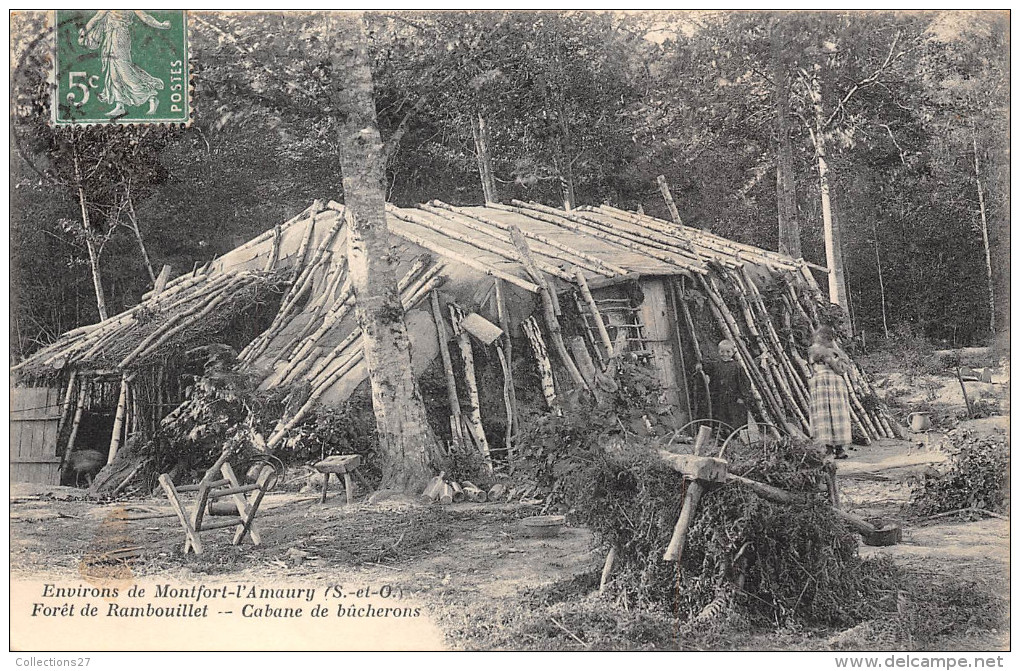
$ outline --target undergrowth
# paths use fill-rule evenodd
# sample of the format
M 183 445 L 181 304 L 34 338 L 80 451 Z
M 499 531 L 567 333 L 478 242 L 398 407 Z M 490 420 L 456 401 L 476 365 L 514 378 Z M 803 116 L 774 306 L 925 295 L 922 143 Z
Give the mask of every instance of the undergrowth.
M 752 625 L 781 626 L 791 622 L 830 626 L 851 625 L 871 617 L 882 604 L 894 576 L 888 562 L 862 561 L 857 552 L 857 535 L 833 513 L 824 494 L 825 468 L 821 453 L 809 443 L 784 440 L 764 441 L 753 448 L 728 451 L 729 470 L 799 495 L 807 502 L 793 505 L 773 504 L 735 483 L 719 486 L 703 495 L 680 563 L 664 562 L 662 557 L 680 513 L 685 491 L 685 480 L 655 453 L 675 437 L 661 407 L 657 385 L 641 366 L 626 365 L 616 372 L 616 389 L 598 402 L 584 401 L 563 408 L 563 416 L 547 415 L 529 424 L 515 471 L 533 479 L 548 496 L 567 503 L 574 522 L 590 528 L 603 555 L 612 547 L 619 549 L 610 591 L 622 606 L 669 614 L 677 624 L 696 629 L 735 613 Z
M 991 434 L 964 427 L 950 431 L 947 435 L 950 457 L 945 467 L 925 473 L 914 485 L 911 500 L 911 508 L 920 515 L 930 515 L 968 508 L 978 508 L 999 512 L 1007 512 L 1009 507 L 1009 449 L 1007 435 L 999 429 Z

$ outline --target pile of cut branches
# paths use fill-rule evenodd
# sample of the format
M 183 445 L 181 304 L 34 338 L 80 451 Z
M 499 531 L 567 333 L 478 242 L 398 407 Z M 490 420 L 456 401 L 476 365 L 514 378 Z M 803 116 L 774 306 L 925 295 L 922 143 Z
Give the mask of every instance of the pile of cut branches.
M 791 492 L 808 494 L 806 504 L 777 505 L 732 482 L 702 496 L 679 564 L 661 559 L 681 510 L 685 484 L 682 476 L 657 458 L 648 447 L 628 446 L 626 453 L 593 452 L 590 467 L 576 473 L 567 487 L 578 521 L 590 527 L 605 550 L 617 547 L 617 558 L 609 590 L 625 603 L 670 610 L 688 628 L 714 625 L 733 613 L 752 623 L 779 625 L 795 622 L 813 625 L 846 626 L 895 609 L 895 600 L 885 603 L 898 576 L 888 562 L 864 561 L 859 557 L 857 535 L 834 514 L 821 490 L 825 475 L 821 455 L 809 445 L 786 440 L 766 444 L 759 453 L 730 462 L 730 470 Z

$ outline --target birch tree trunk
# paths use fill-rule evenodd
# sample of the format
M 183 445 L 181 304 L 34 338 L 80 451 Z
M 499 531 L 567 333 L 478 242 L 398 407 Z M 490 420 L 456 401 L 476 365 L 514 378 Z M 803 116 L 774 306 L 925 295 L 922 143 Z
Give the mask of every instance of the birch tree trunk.
M 485 203 L 494 203 L 499 201 L 497 187 L 493 172 L 487 123 L 483 116 L 479 113 L 474 117 L 472 127 L 480 179 L 482 184 Z
M 777 120 L 776 130 L 778 135 L 776 184 L 779 233 L 779 251 L 795 258 L 802 258 L 799 223 L 797 217 L 796 195 L 792 146 L 790 136 L 790 79 L 788 66 L 782 59 L 781 33 L 778 26 L 773 26 L 771 41 L 774 73 Z
M 84 236 L 88 253 L 92 278 L 100 321 L 104 321 L 108 318 L 108 314 L 102 282 L 99 254 L 95 242 L 89 218 L 86 199 L 82 182 L 82 176 L 77 151 L 72 147 L 72 154 L 74 165 L 75 177 L 77 184 L 77 191 L 81 213 Z
M 559 114 L 557 140 L 557 148 L 556 167 L 559 173 L 564 210 L 569 211 L 574 209 L 577 205 L 571 156 L 572 150 L 568 128 L 561 107 Z
M 809 88 L 812 103 L 814 124 L 810 134 L 815 151 L 819 181 L 827 266 L 829 270 L 828 275 L 828 290 L 830 302 L 847 308 L 847 292 L 843 269 L 841 246 L 841 236 L 838 223 L 834 217 L 830 194 L 830 187 L 825 138 L 825 120 L 822 105 L 820 85 L 816 79 L 812 79 Z
M 884 335 L 887 341 L 890 336 L 887 318 L 887 310 L 886 297 L 879 245 L 877 233 L 877 225 L 873 223 L 873 239 L 875 254 L 875 258 L 878 275 L 881 302 L 881 306 Z
M 361 17 L 357 16 L 330 16 L 327 20 L 328 33 L 336 36 L 331 56 L 334 71 L 345 79 L 337 83 L 339 111 L 346 117 L 339 138 L 347 223 L 348 267 L 356 301 L 356 316 L 363 333 L 362 339 L 372 392 L 373 407 L 377 423 L 382 474 L 381 488 L 417 493 L 429 478 L 428 463 L 437 446 L 428 425 L 424 405 L 411 365 L 410 343 L 397 287 L 396 260 L 390 252 L 385 214 L 385 154 L 378 128 L 367 42 Z
M 155 286 L 156 276 L 140 230 L 130 193 L 124 194 L 127 201 L 128 216 L 131 223 L 130 227 L 136 238 L 140 251 L 141 255 L 152 285 Z
M 982 185 L 976 133 L 976 129 L 972 127 L 972 139 L 974 155 L 974 166 L 977 192 L 979 201 L 981 228 L 988 282 L 988 293 L 990 313 L 990 331 L 993 335 L 996 331 L 995 318 L 995 306 L 993 277 L 986 211 Z

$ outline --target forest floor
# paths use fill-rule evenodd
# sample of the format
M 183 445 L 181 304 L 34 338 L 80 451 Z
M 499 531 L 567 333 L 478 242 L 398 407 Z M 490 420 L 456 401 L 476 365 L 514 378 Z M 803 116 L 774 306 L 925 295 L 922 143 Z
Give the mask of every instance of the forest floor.
M 163 498 L 102 503 L 84 500 L 82 490 L 14 484 L 10 496 L 13 645 L 18 646 L 18 610 L 37 600 L 41 583 L 90 586 L 168 583 L 181 586 L 235 584 L 282 587 L 344 586 L 344 603 L 419 607 L 421 616 L 394 626 L 348 626 L 344 635 L 307 621 L 302 632 L 276 628 L 269 638 L 256 626 L 235 619 L 228 639 L 175 638 L 171 627 L 155 649 L 199 647 L 234 649 L 600 649 L 694 648 L 760 650 L 887 649 L 879 642 L 833 631 L 794 629 L 744 633 L 737 637 L 681 641 L 668 627 L 668 618 L 647 620 L 595 595 L 603 558 L 594 551 L 587 529 L 566 527 L 556 538 L 529 538 L 522 534 L 517 520 L 539 513 L 535 507 L 519 504 L 420 505 L 394 501 L 346 506 L 336 493 L 322 506 L 314 496 L 271 491 L 258 518 L 263 544 L 231 546 L 228 531 L 209 531 L 204 555 L 181 554 L 183 534 L 175 516 L 127 522 L 120 518 L 153 512 L 171 514 Z M 946 459 L 938 432 L 905 441 L 884 440 L 852 451 L 849 459 L 838 464 L 843 507 L 866 517 L 902 525 L 903 543 L 883 548 L 860 547 L 862 556 L 888 555 L 912 577 L 982 596 L 964 607 L 1008 611 L 1009 520 L 985 517 L 920 519 L 907 508 L 913 479 Z M 954 624 L 928 641 L 926 649 L 981 650 L 1010 648 L 1008 624 L 961 626 L 956 612 Z M 1008 415 L 967 422 L 980 431 L 1008 427 Z M 151 639 L 121 640 L 111 642 L 115 649 L 153 646 Z M 570 620 L 579 607 L 598 616 L 604 627 L 591 628 L 591 619 Z M 63 643 L 72 651 L 96 642 L 78 640 L 72 632 Z M 132 557 L 126 562 L 114 560 L 108 552 L 128 548 Z M 355 596 L 354 587 L 366 586 L 373 595 Z

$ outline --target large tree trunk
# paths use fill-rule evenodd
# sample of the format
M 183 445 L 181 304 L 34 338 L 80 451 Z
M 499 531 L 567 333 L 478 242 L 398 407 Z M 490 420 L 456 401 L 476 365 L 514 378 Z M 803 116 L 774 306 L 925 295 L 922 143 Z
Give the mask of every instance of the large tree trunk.
M 772 52 L 774 75 L 777 118 L 777 167 L 776 180 L 779 232 L 779 251 L 795 258 L 802 257 L 799 223 L 797 217 L 797 209 L 792 145 L 790 137 L 791 132 L 789 99 L 790 91 L 790 80 L 788 66 L 782 59 L 781 32 L 778 25 L 773 27 L 772 38 Z
M 411 367 L 410 344 L 397 287 L 396 260 L 391 253 L 385 216 L 385 194 L 384 149 L 378 129 L 367 41 L 360 17 L 334 16 L 329 18 L 330 32 L 336 36 L 332 53 L 333 70 L 344 81 L 338 81 L 339 111 L 347 116 L 340 132 L 341 163 L 348 228 L 348 265 L 356 302 L 356 315 L 363 334 L 362 339 L 372 392 L 373 405 L 378 430 L 383 489 L 398 489 L 410 493 L 418 492 L 429 477 L 428 456 L 435 448 L 435 440 L 428 426 L 424 405 Z
M 810 89 L 813 110 L 814 124 L 811 135 L 816 157 L 819 181 L 827 266 L 829 270 L 828 275 L 828 290 L 830 302 L 848 309 L 846 284 L 843 269 L 841 245 L 841 236 L 837 220 L 833 216 L 833 208 L 830 195 L 830 187 L 825 138 L 825 123 L 820 86 L 817 80 L 812 79 Z
M 77 151 L 72 147 L 72 155 L 74 163 L 75 176 L 77 183 L 77 191 L 81 213 L 84 237 L 89 256 L 90 267 L 100 321 L 105 321 L 108 317 L 107 309 L 101 276 L 100 260 L 89 218 L 86 198 L 82 184 L 82 177 Z
M 974 156 L 974 166 L 977 192 L 979 201 L 981 228 L 988 282 L 988 294 L 990 314 L 990 331 L 993 335 L 996 329 L 995 320 L 995 304 L 992 266 L 986 213 L 981 176 L 976 133 L 976 129 L 972 129 L 972 137 Z

